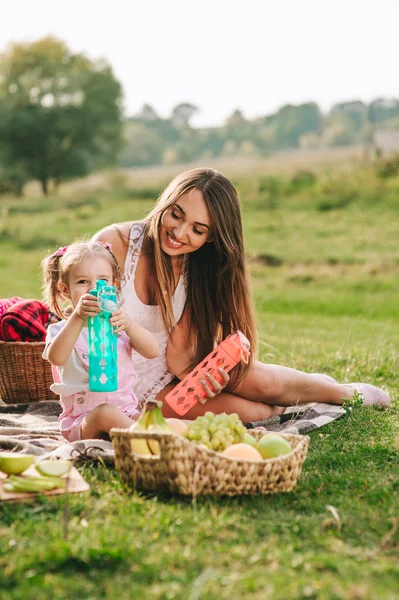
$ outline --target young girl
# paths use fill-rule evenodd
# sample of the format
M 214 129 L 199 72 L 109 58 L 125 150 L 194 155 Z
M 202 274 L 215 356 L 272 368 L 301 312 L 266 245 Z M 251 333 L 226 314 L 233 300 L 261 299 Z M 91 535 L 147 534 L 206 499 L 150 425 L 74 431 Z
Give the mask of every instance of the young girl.
M 152 334 L 137 323 L 120 308 L 113 313 L 110 322 L 117 334 L 119 388 L 114 392 L 90 392 L 88 388 L 88 339 L 87 318 L 96 316 L 100 311 L 97 299 L 88 292 L 95 288 L 98 278 L 107 281 L 108 285 L 118 285 L 119 269 L 110 244 L 98 242 L 77 242 L 68 247 L 61 248 L 43 261 L 46 301 L 62 321 L 48 327 L 46 345 L 43 355 L 55 368 L 57 381 L 50 388 L 59 395 L 63 410 L 59 420 L 62 435 L 70 442 L 77 440 L 104 436 L 113 427 L 128 428 L 139 414 L 137 398 L 133 391 L 137 378 L 132 359 L 132 350 L 149 360 L 156 357 L 159 351 L 158 342 Z M 68 299 L 72 305 L 69 317 L 63 306 Z

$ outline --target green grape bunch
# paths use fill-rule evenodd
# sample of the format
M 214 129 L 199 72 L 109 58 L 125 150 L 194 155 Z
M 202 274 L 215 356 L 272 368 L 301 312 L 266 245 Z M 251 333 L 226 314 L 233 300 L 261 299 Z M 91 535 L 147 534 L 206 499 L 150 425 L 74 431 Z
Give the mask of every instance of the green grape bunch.
M 245 432 L 247 431 L 236 413 L 229 414 L 223 413 L 216 415 L 211 412 L 206 412 L 204 416 L 197 417 L 193 422 L 189 424 L 186 436 L 191 442 L 201 445 L 218 452 L 221 452 L 229 446 L 243 441 Z

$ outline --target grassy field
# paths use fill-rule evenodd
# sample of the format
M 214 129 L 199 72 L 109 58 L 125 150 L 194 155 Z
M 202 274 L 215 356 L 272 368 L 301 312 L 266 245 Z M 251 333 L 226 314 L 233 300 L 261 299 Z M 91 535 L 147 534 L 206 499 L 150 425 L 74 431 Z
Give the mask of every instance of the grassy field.
M 81 472 L 91 484 L 91 493 L 70 496 L 68 537 L 64 536 L 64 507 L 62 498 L 42 499 L 15 505 L 3 503 L 0 507 L 0 599 L 138 598 L 191 600 L 282 599 L 393 600 L 398 598 L 399 515 L 398 510 L 399 415 L 398 398 L 399 291 L 398 266 L 399 179 L 377 180 L 371 171 L 321 169 L 312 181 L 302 175 L 294 181 L 290 172 L 277 178 L 258 167 L 251 178 L 235 177 L 242 198 L 246 241 L 259 326 L 261 359 L 310 371 L 327 372 L 342 381 L 369 381 L 389 389 L 394 405 L 388 410 L 355 408 L 347 417 L 311 434 L 310 452 L 296 491 L 285 495 L 247 498 L 189 499 L 133 492 L 123 486 L 115 470 L 98 465 L 82 465 Z M 111 174 L 96 185 L 84 182 L 66 186 L 58 197 L 0 198 L 0 270 L 3 296 L 40 297 L 39 261 L 49 251 L 109 223 L 141 217 L 150 207 L 165 182 L 162 178 L 137 182 L 123 174 Z

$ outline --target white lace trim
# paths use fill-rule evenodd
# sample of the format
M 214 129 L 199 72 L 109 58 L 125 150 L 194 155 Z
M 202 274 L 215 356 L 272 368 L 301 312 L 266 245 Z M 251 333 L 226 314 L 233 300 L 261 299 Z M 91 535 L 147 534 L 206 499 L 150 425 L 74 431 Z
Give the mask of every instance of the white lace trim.
M 168 368 L 166 362 L 166 353 L 168 338 L 164 328 L 160 311 L 158 306 L 146 305 L 141 302 L 137 295 L 134 284 L 135 273 L 143 242 L 144 222 L 138 222 L 131 225 L 128 248 L 121 287 L 125 310 L 143 326 L 154 334 L 158 341 L 161 350 L 155 359 L 146 359 L 134 351 L 132 357 L 138 377 L 138 381 L 134 389 L 139 401 L 139 409 L 141 410 L 145 402 L 153 398 L 169 383 L 173 380 L 174 375 Z M 180 278 L 173 297 L 173 309 L 176 322 L 178 322 L 183 312 L 186 300 L 185 281 L 185 268 Z

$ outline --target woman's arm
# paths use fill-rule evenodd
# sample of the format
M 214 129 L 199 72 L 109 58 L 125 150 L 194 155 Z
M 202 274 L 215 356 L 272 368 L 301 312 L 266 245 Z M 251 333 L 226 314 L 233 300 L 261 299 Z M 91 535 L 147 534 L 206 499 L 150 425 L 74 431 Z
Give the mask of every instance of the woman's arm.
M 189 333 L 189 325 L 187 308 L 185 308 L 181 317 L 175 328 L 174 328 L 168 341 L 166 353 L 166 358 L 169 369 L 181 380 L 189 373 L 191 361 L 191 349 L 193 346 Z
M 166 358 L 169 369 L 181 380 L 190 372 L 190 366 L 192 359 L 192 354 L 193 343 L 190 335 L 187 309 L 185 309 L 179 322 L 174 329 L 167 346 Z M 202 381 L 202 386 L 207 397 L 199 399 L 201 404 L 217 396 L 229 382 L 229 376 L 222 368 L 217 368 L 220 376 L 220 381 L 216 380 L 213 376 L 208 373 Z
M 155 358 L 159 352 L 159 345 L 157 340 L 151 333 L 128 316 L 122 308 L 114 312 L 110 322 L 115 327 L 117 334 L 125 330 L 129 337 L 133 348 L 140 354 L 146 358 Z M 108 227 L 99 231 L 93 236 L 92 241 L 99 241 L 111 243 L 112 251 L 116 258 L 121 272 L 123 274 L 127 251 L 127 244 L 131 226 L 131 222 L 127 222 Z M 120 230 L 117 232 L 116 226 Z
M 130 221 L 125 223 L 117 224 L 120 233 L 120 235 L 115 226 L 110 226 L 103 229 L 98 232 L 92 237 L 92 241 L 97 241 L 108 242 L 112 247 L 112 252 L 117 260 L 121 274 L 123 274 L 125 262 L 126 260 L 129 235 L 131 225 Z

